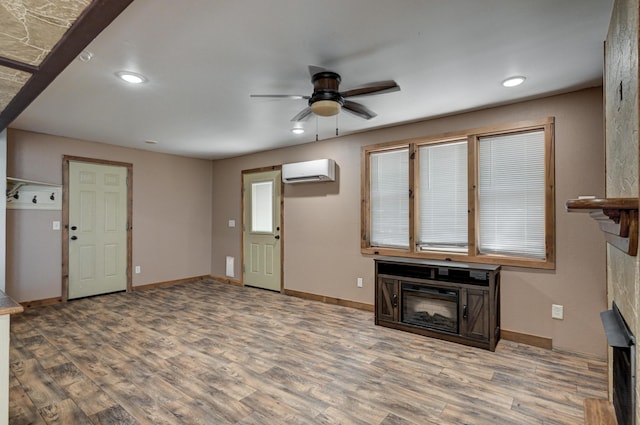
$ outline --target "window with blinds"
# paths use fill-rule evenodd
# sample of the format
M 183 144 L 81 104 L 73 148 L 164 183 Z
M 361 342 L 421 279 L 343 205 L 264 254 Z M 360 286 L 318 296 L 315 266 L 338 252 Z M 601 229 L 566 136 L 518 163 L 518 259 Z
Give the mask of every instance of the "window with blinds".
M 468 244 L 468 203 L 467 140 L 451 143 L 419 146 L 419 214 L 420 224 L 417 242 L 419 249 L 424 250 L 456 251 L 467 252 Z
M 551 269 L 555 268 L 554 147 L 554 117 L 516 124 L 448 133 L 440 137 L 419 138 L 363 148 L 363 162 L 366 166 L 362 189 L 362 252 L 367 254 L 399 256 Z
M 409 244 L 409 162 L 408 149 L 393 150 L 370 154 L 370 171 L 371 236 L 370 240 L 372 245 L 381 247 L 408 248 Z
M 544 131 L 530 132 L 479 138 L 479 183 L 478 188 L 480 227 L 479 251 L 483 254 L 515 255 L 540 259 L 545 259 L 545 143 Z

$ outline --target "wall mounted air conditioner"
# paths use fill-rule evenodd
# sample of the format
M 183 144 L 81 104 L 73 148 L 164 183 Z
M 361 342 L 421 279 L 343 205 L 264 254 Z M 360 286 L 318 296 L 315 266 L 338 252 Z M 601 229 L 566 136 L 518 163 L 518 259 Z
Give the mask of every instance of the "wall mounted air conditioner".
M 331 159 L 320 159 L 318 160 L 314 160 L 287 164 L 283 164 L 282 169 L 282 179 L 284 183 L 297 183 L 308 182 L 331 181 L 335 181 L 335 161 Z

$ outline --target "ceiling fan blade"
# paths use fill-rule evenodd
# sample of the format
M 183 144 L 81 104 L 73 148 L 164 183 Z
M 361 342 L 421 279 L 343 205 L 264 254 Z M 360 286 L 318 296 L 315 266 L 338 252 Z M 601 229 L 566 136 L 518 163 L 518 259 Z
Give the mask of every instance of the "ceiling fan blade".
M 384 81 L 372 83 L 356 88 L 345 91 L 340 93 L 343 97 L 347 97 L 367 95 L 380 94 L 393 92 L 401 90 L 395 81 L 391 80 L 387 80 L 389 81 Z
M 324 68 L 312 65 L 310 65 L 308 66 L 310 77 L 312 77 L 316 74 L 320 72 L 323 72 L 328 71 Z
M 301 95 L 295 95 L 275 94 L 251 94 L 250 97 L 255 98 L 271 98 L 292 99 L 309 99 L 310 97 L 311 96 Z
M 364 106 L 364 105 L 351 101 L 344 101 L 342 109 L 347 111 L 355 115 L 368 120 L 373 118 L 377 116 L 377 114 Z
M 304 109 L 291 119 L 292 122 L 296 122 L 303 121 L 307 119 L 311 116 L 312 112 L 311 108 L 309 107 L 308 107 Z

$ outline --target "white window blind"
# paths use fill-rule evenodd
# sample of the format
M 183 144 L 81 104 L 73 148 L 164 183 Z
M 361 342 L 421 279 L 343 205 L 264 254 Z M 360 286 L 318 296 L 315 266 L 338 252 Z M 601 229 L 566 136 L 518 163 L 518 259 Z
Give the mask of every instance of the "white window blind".
M 419 199 L 420 223 L 418 242 L 419 248 L 423 250 L 436 250 L 460 252 L 466 252 L 468 248 L 468 184 L 467 141 L 460 141 L 452 143 L 423 146 L 419 148 L 420 195 Z
M 399 248 L 409 248 L 409 166 L 408 149 L 400 149 L 398 150 L 374 153 L 370 154 L 370 213 L 371 229 L 370 242 L 372 246 Z
M 483 137 L 479 141 L 479 201 L 480 231 L 479 252 L 489 254 L 513 255 L 544 260 L 545 255 L 545 131 L 532 132 Z

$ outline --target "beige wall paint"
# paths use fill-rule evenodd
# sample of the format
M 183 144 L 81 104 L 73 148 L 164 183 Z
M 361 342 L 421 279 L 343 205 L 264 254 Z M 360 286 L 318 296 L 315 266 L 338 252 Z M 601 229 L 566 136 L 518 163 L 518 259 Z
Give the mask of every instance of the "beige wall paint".
M 211 251 L 212 165 L 210 161 L 193 159 L 10 129 L 8 135 L 7 176 L 62 184 L 62 155 L 68 155 L 133 163 L 133 265 L 140 265 L 142 274 L 133 274 L 133 286 L 168 281 L 209 274 Z M 61 231 L 52 231 L 52 220 L 61 220 L 61 211 L 8 210 L 7 218 L 7 293 L 19 302 L 52 298 L 61 296 Z
M 638 76 L 639 71 L 638 62 L 639 47 L 638 42 L 640 18 L 638 0 L 616 0 L 614 7 L 607 37 L 605 59 L 606 148 L 606 191 L 608 197 L 639 197 L 639 143 L 638 134 L 640 127 L 639 119 Z M 608 297 L 609 305 L 615 301 L 632 332 L 638 337 L 640 329 L 639 293 L 640 289 L 640 256 L 631 257 L 612 247 L 608 247 Z M 640 392 L 640 380 L 636 380 L 636 406 Z M 636 422 L 640 423 L 640 409 L 636 408 Z M 636 353 L 636 365 L 640 360 L 640 349 Z M 610 360 L 610 376 L 612 365 Z M 622 98 L 620 92 L 622 86 Z
M 215 161 L 213 169 L 213 221 L 212 274 L 224 276 L 225 255 L 236 257 L 236 276 L 241 277 L 241 227 L 228 228 L 229 218 L 241 223 L 241 170 L 321 158 L 335 158 L 339 169 L 337 182 L 285 185 L 284 198 L 284 287 L 289 289 L 370 304 L 374 303 L 373 259 L 360 253 L 360 175 L 361 146 L 485 126 L 556 116 L 556 181 L 557 269 L 553 271 L 507 268 L 502 273 L 502 325 L 504 329 L 553 339 L 554 348 L 605 356 L 606 344 L 598 313 L 606 308 L 605 241 L 596 224 L 585 214 L 565 212 L 564 202 L 579 195 L 604 195 L 604 152 L 602 94 L 601 87 L 578 92 L 353 135 L 235 158 Z M 565 318 L 562 322 L 551 319 L 551 303 L 564 304 Z M 356 288 L 356 277 L 364 277 L 364 288 Z

